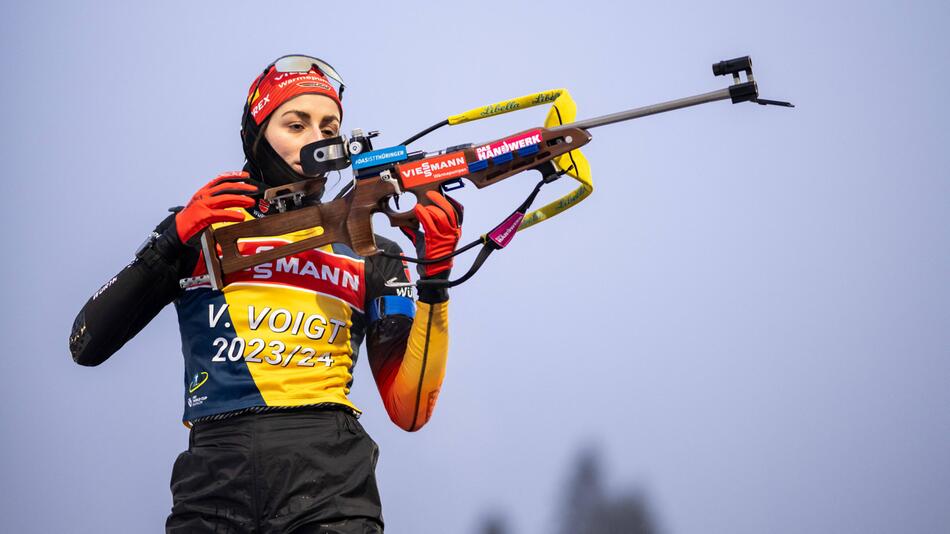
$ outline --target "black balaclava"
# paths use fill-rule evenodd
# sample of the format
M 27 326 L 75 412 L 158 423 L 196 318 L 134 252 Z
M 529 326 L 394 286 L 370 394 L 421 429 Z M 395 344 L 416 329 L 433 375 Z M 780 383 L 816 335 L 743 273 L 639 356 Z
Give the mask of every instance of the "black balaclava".
M 244 153 L 246 158 L 245 170 L 250 173 L 252 178 L 262 183 L 267 187 L 276 187 L 314 178 L 296 172 L 280 157 L 262 134 L 263 127 L 267 125 L 269 121 L 265 121 L 260 127 L 252 121 L 248 121 L 241 133 Z
M 261 187 L 261 191 L 254 197 L 259 203 L 250 210 L 256 218 L 274 212 L 263 200 L 263 191 L 268 188 L 277 187 L 306 180 L 318 178 L 297 173 L 280 157 L 262 134 L 262 128 L 249 120 L 242 132 L 243 147 L 246 158 L 244 170 L 250 174 L 251 179 Z M 319 204 L 324 191 L 322 187 L 318 192 L 303 199 L 303 205 Z M 269 122 L 265 121 L 261 126 L 265 127 Z M 288 206 L 291 210 L 294 206 Z

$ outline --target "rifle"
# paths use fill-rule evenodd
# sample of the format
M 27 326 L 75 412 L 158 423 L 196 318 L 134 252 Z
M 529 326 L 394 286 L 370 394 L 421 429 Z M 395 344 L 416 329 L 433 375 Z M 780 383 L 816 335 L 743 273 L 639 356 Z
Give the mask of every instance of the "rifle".
M 279 213 L 250 221 L 206 229 L 200 238 L 208 276 L 182 280 L 182 286 L 209 281 L 214 289 L 222 289 L 229 274 L 299 252 L 333 243 L 344 243 L 362 257 L 379 254 L 417 263 L 437 263 L 482 244 L 482 249 L 467 273 L 456 280 L 419 280 L 416 285 L 451 287 L 470 279 L 493 251 L 506 247 L 517 232 L 571 208 L 588 196 L 593 189 L 589 165 L 579 149 L 591 140 L 591 128 L 726 99 L 736 103 L 744 102 L 793 107 L 789 102 L 760 99 L 749 56 L 713 63 L 714 76 L 732 75 L 733 83 L 724 89 L 575 122 L 576 106 L 566 89 L 554 89 L 475 108 L 450 117 L 422 131 L 395 146 L 373 151 L 371 139 L 379 134 L 355 129 L 349 140 L 343 135 L 309 144 L 301 149 L 301 162 L 305 175 L 318 175 L 352 166 L 354 180 L 332 201 L 287 211 L 288 203 L 300 204 L 304 197 L 322 188 L 323 177 L 265 190 L 264 200 L 277 207 Z M 418 223 L 412 211 L 393 211 L 388 202 L 406 193 L 413 193 L 420 204 L 430 204 L 426 191 L 450 191 L 463 186 L 462 177 L 480 189 L 527 170 L 537 170 L 542 177 L 526 200 L 495 228 L 451 254 L 439 258 L 421 259 L 389 254 L 377 248 L 371 222 L 372 214 L 382 211 L 394 226 L 416 228 Z M 550 103 L 551 107 L 543 127 L 530 129 L 484 143 L 459 145 L 432 153 L 407 151 L 406 146 L 442 126 L 459 124 Z M 239 251 L 241 239 L 279 235 L 320 227 L 316 236 L 257 252 Z M 529 213 L 529 209 L 542 186 L 566 174 L 578 181 L 580 185 L 566 196 Z M 408 285 L 391 282 L 392 286 Z

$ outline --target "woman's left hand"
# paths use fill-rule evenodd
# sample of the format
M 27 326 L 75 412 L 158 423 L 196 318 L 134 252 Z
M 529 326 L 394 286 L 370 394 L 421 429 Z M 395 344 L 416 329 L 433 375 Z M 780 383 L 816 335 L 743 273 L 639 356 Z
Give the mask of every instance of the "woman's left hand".
M 427 191 L 426 196 L 433 203 L 429 205 L 415 204 L 414 213 L 421 225 L 421 233 L 418 228 L 411 230 L 401 227 L 403 231 L 416 247 L 418 257 L 422 259 L 436 258 L 450 254 L 455 251 L 461 234 L 461 224 L 463 216 L 463 206 L 457 201 L 436 191 Z M 443 261 L 432 264 L 420 264 L 420 274 L 424 277 L 429 277 L 450 270 L 453 264 L 452 257 Z

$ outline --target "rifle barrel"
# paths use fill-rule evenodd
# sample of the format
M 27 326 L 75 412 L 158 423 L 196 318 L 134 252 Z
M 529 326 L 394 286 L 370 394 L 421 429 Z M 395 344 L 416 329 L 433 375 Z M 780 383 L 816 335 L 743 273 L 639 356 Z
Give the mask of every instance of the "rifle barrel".
M 552 128 L 555 131 L 569 127 L 587 129 L 674 110 L 697 105 L 731 98 L 730 90 L 727 88 L 711 92 L 661 103 L 609 114 Z

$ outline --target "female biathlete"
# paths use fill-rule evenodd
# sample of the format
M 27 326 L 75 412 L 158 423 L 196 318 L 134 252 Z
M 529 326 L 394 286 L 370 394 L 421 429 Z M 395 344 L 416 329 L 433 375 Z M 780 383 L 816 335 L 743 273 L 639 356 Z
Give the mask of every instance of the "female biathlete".
M 446 362 L 448 298 L 445 289 L 419 288 L 418 301 L 386 284 L 386 280 L 409 281 L 404 263 L 380 256 L 360 257 L 343 244 L 334 244 L 296 254 L 234 274 L 220 292 L 201 279 L 207 270 L 196 241 L 206 227 L 265 217 L 278 211 L 262 199 L 262 189 L 314 178 L 303 174 L 299 149 L 310 143 L 340 134 L 343 80 L 329 64 L 308 56 L 284 56 L 273 63 L 251 84 L 240 132 L 247 161 L 243 171 L 222 174 L 197 191 L 188 203 L 161 222 L 135 255 L 135 259 L 93 295 L 78 314 L 69 341 L 74 361 L 90 367 L 102 363 L 137 333 L 166 305 L 174 301 L 179 320 L 185 371 L 183 422 L 191 428 L 188 449 L 177 457 L 171 479 L 173 506 L 165 526 L 168 533 L 236 532 L 285 533 L 382 533 L 383 521 L 374 470 L 379 449 L 357 421 L 359 411 L 348 398 L 359 348 L 365 340 L 369 364 L 389 417 L 404 430 L 416 431 L 430 419 L 444 375 Z M 414 207 L 422 229 L 407 231 L 421 257 L 436 258 L 454 251 L 460 234 L 461 205 L 436 193 L 429 193 L 434 205 Z M 317 235 L 318 228 L 279 236 L 241 241 L 244 254 Z M 448 278 L 450 260 L 420 268 L 422 278 Z M 396 243 L 376 235 L 378 247 L 393 254 L 402 253 Z M 323 190 L 304 199 L 303 206 L 319 202 Z

